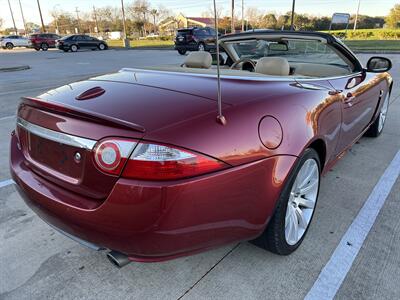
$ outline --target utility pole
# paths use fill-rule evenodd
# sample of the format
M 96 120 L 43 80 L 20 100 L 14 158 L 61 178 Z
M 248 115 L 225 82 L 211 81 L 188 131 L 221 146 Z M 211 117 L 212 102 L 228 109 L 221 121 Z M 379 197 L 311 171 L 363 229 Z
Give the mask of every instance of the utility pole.
M 354 26 L 353 30 L 354 32 L 357 28 L 358 16 L 359 16 L 360 4 L 361 0 L 358 0 L 358 5 L 357 12 L 355 18 Z
M 14 17 L 12 9 L 10 2 L 10 0 L 8 0 L 9 7 L 12 19 L 15 32 L 16 35 L 18 35 L 18 31 L 16 26 Z
M 100 32 L 98 24 L 97 13 L 94 5 L 93 7 L 93 11 L 95 22 L 96 29 L 96 33 L 99 33 Z
M 234 33 L 235 32 L 235 28 L 234 13 L 235 0 L 231 0 L 232 7 L 231 10 L 231 33 Z
M 245 27 L 244 22 L 244 0 L 242 0 L 242 9 L 241 7 L 242 13 L 242 21 L 241 19 L 242 23 L 242 32 L 244 32 L 244 25 Z
M 77 30 L 79 34 L 80 31 L 80 25 L 79 12 L 78 7 L 76 7 L 75 12 L 76 12 L 77 20 Z
M 291 23 L 290 30 L 292 30 L 293 32 L 294 28 L 294 24 L 295 8 L 295 0 L 292 0 L 292 6 L 291 19 Z
M 28 30 L 27 29 L 25 20 L 22 7 L 21 2 L 21 0 L 19 0 L 19 4 L 22 18 L 25 32 L 25 36 L 28 34 Z
M 56 34 L 60 34 L 58 20 L 58 12 L 56 8 L 58 6 L 60 6 L 60 4 L 57 4 L 53 7 L 53 11 L 52 16 L 54 19 L 54 20 L 56 27 Z
M 126 20 L 125 16 L 124 1 L 122 0 L 121 1 L 122 14 L 123 20 L 123 30 L 124 42 L 124 46 L 125 48 L 129 48 L 130 46 L 129 40 L 127 38 L 127 33 Z
M 43 18 L 40 5 L 39 0 L 37 0 L 38 8 L 40 16 L 42 28 L 42 32 L 45 33 L 46 31 L 45 26 L 43 20 Z

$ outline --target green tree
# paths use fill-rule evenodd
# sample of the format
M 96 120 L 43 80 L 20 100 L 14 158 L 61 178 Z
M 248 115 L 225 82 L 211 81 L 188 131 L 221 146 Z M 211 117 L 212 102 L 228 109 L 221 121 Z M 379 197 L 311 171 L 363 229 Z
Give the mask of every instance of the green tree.
M 156 30 L 157 28 L 156 23 L 156 19 L 159 15 L 159 13 L 157 9 L 151 9 L 150 12 L 151 16 L 152 14 L 153 20 L 153 31 L 155 34 L 157 30 Z
M 288 29 L 290 26 L 291 12 L 289 12 L 283 15 L 280 15 L 277 20 L 277 27 L 280 29 Z
M 400 4 L 396 4 L 390 11 L 389 15 L 387 16 L 385 20 L 388 27 L 391 28 L 399 28 L 400 26 Z
M 277 27 L 277 20 L 274 14 L 273 13 L 269 13 L 269 14 L 264 15 L 260 23 L 260 27 L 262 28 L 269 29 L 276 29 Z

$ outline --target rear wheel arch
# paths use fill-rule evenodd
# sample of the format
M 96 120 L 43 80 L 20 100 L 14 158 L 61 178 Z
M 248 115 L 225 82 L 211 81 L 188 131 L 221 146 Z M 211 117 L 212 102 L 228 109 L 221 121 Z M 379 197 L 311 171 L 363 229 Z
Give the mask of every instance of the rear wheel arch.
M 326 157 L 327 153 L 326 144 L 324 140 L 320 138 L 314 140 L 305 148 L 311 148 L 315 150 L 318 154 L 320 161 L 321 171 L 321 173 L 324 168 L 326 161 Z

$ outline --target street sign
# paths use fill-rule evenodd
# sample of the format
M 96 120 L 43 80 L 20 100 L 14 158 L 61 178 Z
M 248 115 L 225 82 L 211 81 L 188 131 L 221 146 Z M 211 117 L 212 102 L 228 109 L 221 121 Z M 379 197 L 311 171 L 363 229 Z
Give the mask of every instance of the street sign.
M 350 14 L 344 13 L 334 13 L 332 17 L 331 24 L 348 24 L 350 19 Z

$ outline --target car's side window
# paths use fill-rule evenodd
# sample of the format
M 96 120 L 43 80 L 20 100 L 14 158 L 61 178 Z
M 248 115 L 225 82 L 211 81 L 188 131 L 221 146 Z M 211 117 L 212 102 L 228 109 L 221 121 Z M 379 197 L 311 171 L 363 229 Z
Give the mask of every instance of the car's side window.
M 216 31 L 214 29 L 210 28 L 208 30 L 208 34 L 212 36 L 215 36 L 216 35 Z
M 208 29 L 201 28 L 203 29 L 199 29 L 195 30 L 195 35 L 200 36 L 204 36 L 208 35 L 207 30 Z

